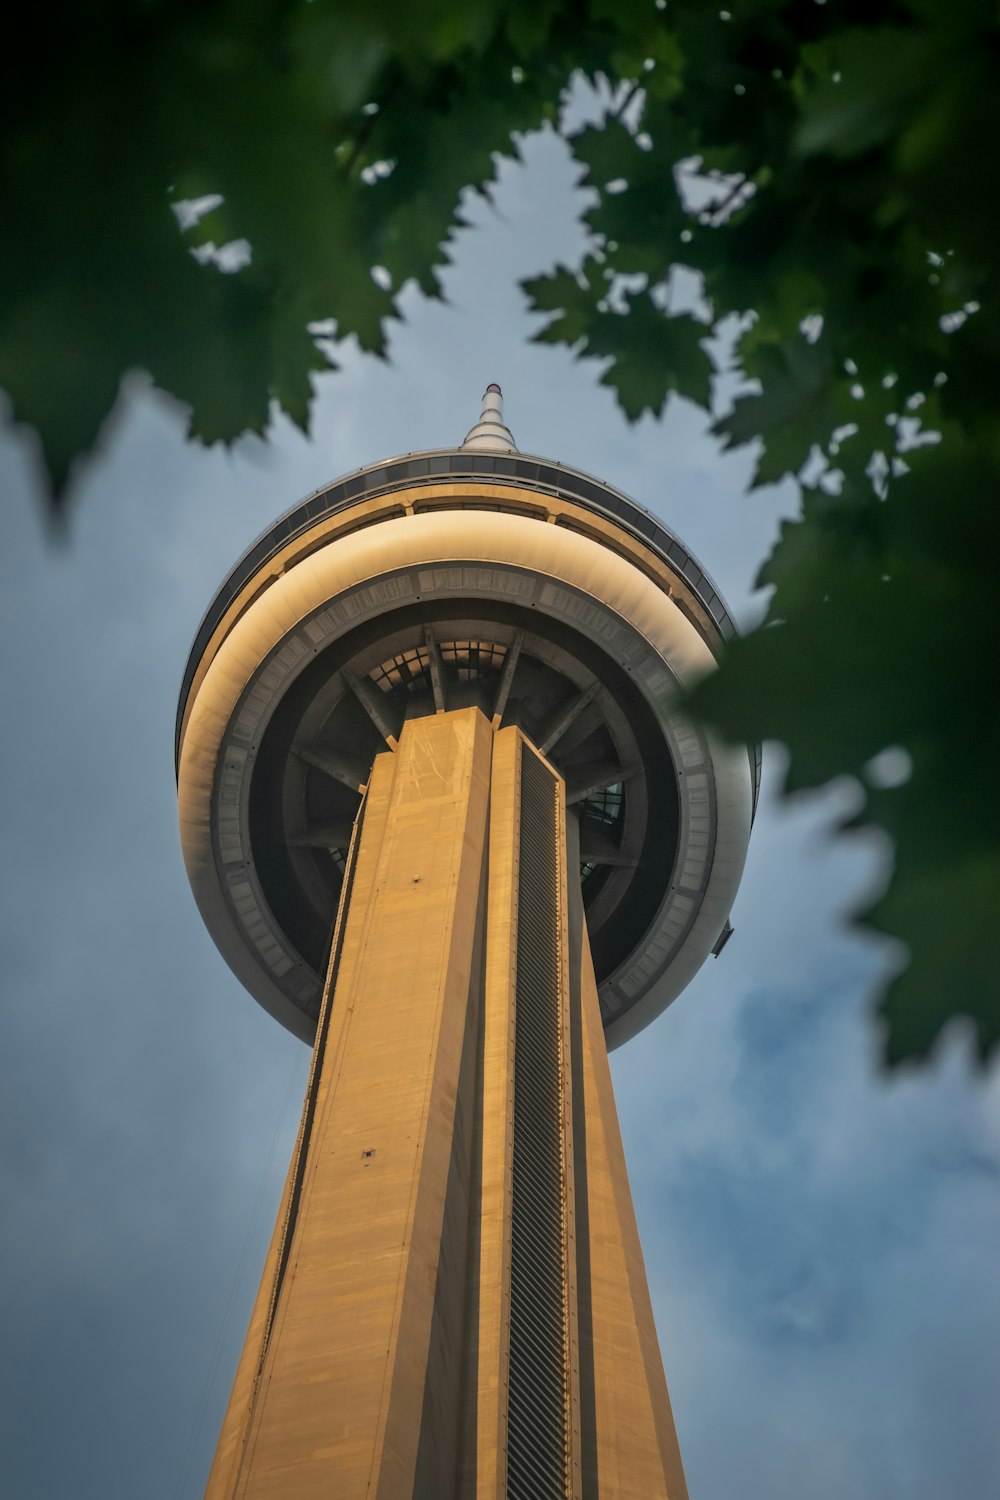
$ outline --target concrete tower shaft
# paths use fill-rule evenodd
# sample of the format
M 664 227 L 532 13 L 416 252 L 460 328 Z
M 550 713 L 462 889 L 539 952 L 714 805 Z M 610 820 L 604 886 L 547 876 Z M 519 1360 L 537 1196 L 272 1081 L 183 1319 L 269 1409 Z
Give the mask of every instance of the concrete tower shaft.
M 564 784 L 517 728 L 494 730 L 480 710 L 470 707 L 408 722 L 395 752 L 376 757 L 348 856 L 345 892 L 331 954 L 305 1111 L 279 1219 L 205 1500 L 487 1500 L 684 1500 L 686 1493 L 628 1189 L 577 879 L 578 850 L 568 849 Z

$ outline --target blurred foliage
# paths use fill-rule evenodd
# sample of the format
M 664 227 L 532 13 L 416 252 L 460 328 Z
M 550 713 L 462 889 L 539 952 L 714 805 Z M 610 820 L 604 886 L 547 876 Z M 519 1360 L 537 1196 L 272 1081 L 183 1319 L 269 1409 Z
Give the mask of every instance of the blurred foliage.
M 885 829 L 897 851 L 889 887 L 857 920 L 902 942 L 911 959 L 880 1000 L 887 1061 L 924 1058 L 949 1017 L 970 1017 L 980 1058 L 1000 1042 L 1000 832 L 993 778 L 1000 738 L 990 662 L 996 637 L 993 576 L 1000 538 L 1000 312 L 992 270 L 1000 173 L 994 135 L 1000 98 L 1000 29 L 993 0 L 747 0 L 729 12 L 692 0 L 187 0 L 108 0 L 24 12 L 0 107 L 0 378 L 16 421 L 35 429 L 55 516 L 62 515 L 68 483 L 115 408 L 123 375 L 138 367 L 191 409 L 191 434 L 207 443 L 265 429 L 275 402 L 303 427 L 331 333 L 381 355 L 400 289 L 411 282 L 436 297 L 463 188 L 489 194 L 498 159 L 545 122 L 562 131 L 591 191 L 585 259 L 525 284 L 544 339 L 596 359 L 629 419 L 660 412 L 673 393 L 712 411 L 717 376 L 738 394 L 714 426 L 724 446 L 754 445 L 755 486 L 795 478 L 803 503 L 759 575 L 771 594 L 767 616 L 695 695 L 694 706 L 732 738 L 777 737 L 790 749 L 789 791 L 853 774 L 867 792 L 855 824 Z M 571 80 L 581 74 L 607 91 L 603 123 L 572 130 L 562 112 Z M 674 309 L 679 267 L 699 278 L 696 305 Z

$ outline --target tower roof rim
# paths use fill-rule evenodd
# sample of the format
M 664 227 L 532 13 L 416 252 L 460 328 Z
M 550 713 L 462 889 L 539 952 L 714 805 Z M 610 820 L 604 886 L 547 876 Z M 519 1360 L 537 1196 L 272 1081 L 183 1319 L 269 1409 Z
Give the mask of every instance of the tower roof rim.
M 604 480 L 552 458 L 526 452 L 498 453 L 479 448 L 450 447 L 408 451 L 349 471 L 303 497 L 259 534 L 225 575 L 195 633 L 182 676 L 175 732 L 175 752 L 179 750 L 180 732 L 188 696 L 201 656 L 231 601 L 252 575 L 265 568 L 269 556 L 326 516 L 374 497 L 423 483 L 454 484 L 467 480 L 480 484 L 510 485 L 554 494 L 619 525 L 682 576 L 723 640 L 739 634 L 735 621 L 716 583 L 673 529 L 650 510 Z

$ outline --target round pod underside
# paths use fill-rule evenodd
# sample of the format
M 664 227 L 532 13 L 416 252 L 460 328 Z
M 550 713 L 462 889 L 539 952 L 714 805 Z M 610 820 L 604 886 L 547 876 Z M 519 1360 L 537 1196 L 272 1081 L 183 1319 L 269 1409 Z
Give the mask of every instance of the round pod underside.
M 753 797 L 753 766 L 745 751 L 715 745 L 675 709 L 678 687 L 712 665 L 712 633 L 685 578 L 622 526 L 562 499 L 478 480 L 473 484 L 403 485 L 306 526 L 226 595 L 210 638 L 193 658 L 182 708 L 178 772 L 183 850 L 196 898 L 219 949 L 255 998 L 301 1037 L 311 1038 L 351 827 L 374 755 L 394 748 L 407 718 L 475 705 L 496 723 L 517 723 L 562 773 L 580 837 L 580 877 L 609 1045 L 631 1036 L 677 994 L 723 936 L 745 856 Z

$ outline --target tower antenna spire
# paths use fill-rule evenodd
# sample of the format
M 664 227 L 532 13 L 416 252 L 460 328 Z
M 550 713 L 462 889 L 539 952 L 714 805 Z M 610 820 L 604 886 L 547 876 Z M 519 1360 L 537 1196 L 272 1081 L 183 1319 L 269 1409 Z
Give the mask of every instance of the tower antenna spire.
M 463 450 L 479 450 L 499 452 L 518 452 L 512 433 L 503 421 L 503 400 L 501 388 L 498 383 L 490 383 L 482 398 L 482 411 L 478 422 L 470 430 L 461 446 Z

